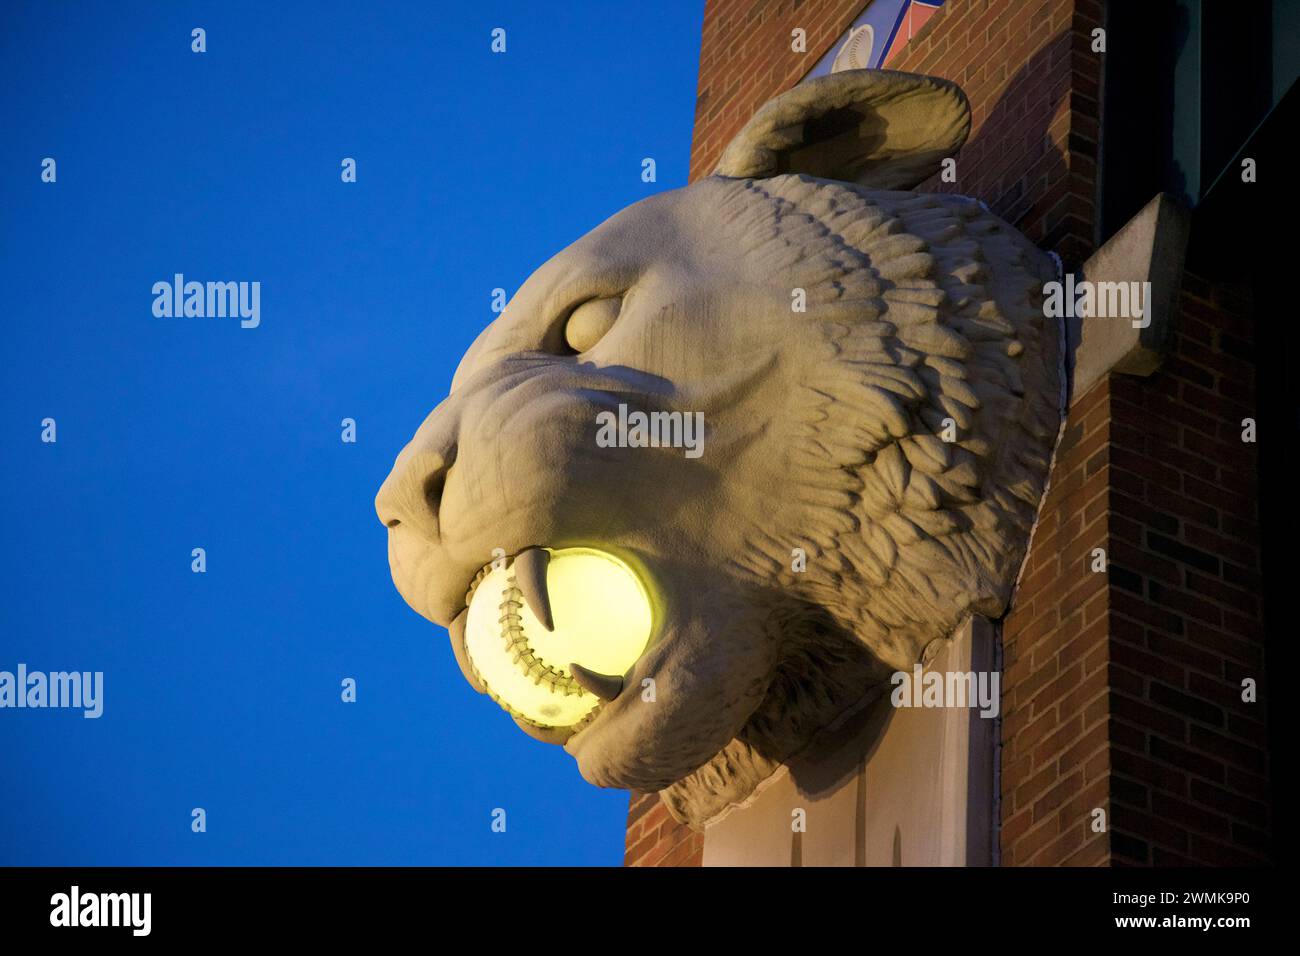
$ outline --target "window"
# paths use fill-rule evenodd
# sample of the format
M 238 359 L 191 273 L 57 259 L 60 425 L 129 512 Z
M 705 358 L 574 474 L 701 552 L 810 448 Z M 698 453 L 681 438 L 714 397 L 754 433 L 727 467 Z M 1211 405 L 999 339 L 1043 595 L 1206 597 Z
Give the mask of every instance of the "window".
M 1244 144 L 1293 83 L 1300 63 L 1300 5 L 1288 0 L 1146 0 L 1140 3 L 1111 1 L 1106 4 L 1106 40 L 1100 194 L 1099 243 L 1106 240 L 1159 191 L 1168 192 L 1194 208 Z

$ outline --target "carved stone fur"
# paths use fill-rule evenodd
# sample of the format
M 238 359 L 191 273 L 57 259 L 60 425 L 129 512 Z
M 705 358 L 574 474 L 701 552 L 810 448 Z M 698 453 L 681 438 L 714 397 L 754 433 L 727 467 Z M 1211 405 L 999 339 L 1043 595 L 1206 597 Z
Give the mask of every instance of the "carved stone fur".
M 1042 286 L 1056 275 L 1052 262 L 1012 228 L 967 198 L 900 191 L 926 177 L 965 139 L 970 117 L 960 89 L 934 78 L 865 71 L 813 80 L 765 107 L 725 154 L 721 172 L 623 210 L 539 269 L 467 353 L 450 391 L 403 450 L 377 499 L 395 584 L 414 609 L 455 632 L 467 585 L 497 549 L 591 545 L 617 553 L 645 574 L 658 608 L 653 643 L 622 679 L 623 691 L 581 728 L 525 728 L 571 752 L 585 778 L 596 785 L 660 791 L 673 816 L 698 827 L 748 797 L 777 768 L 973 612 L 997 617 L 1005 608 L 1036 512 L 1058 426 L 1058 330 L 1042 316 Z M 596 413 L 618 406 L 703 413 L 706 443 L 698 460 L 668 448 L 601 448 L 593 442 Z

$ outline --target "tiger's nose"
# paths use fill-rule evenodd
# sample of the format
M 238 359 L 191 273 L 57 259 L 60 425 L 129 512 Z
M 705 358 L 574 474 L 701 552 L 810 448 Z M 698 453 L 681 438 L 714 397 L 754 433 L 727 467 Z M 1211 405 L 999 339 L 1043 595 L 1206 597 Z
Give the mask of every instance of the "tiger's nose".
M 448 474 L 455 459 L 455 446 L 439 450 L 411 443 L 399 455 L 392 470 L 379 489 L 375 502 L 378 518 L 389 530 L 405 526 L 431 541 L 439 540 L 442 498 Z

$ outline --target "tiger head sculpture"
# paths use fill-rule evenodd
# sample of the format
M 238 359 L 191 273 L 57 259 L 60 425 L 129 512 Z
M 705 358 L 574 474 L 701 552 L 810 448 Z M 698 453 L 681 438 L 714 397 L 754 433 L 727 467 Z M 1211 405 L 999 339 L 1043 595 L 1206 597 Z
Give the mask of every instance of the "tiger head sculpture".
M 593 785 L 659 792 L 675 817 L 698 827 L 738 803 L 817 734 L 913 664 L 970 613 L 998 616 L 1006 607 L 1042 492 L 1059 420 L 1058 331 L 1041 310 L 1043 284 L 1056 276 L 1049 258 L 974 200 L 906 191 L 937 172 L 969 134 L 969 108 L 959 88 L 942 80 L 887 71 L 849 71 L 806 82 L 767 104 L 729 146 L 713 176 L 635 203 L 538 268 L 463 358 L 449 391 L 400 454 L 376 501 L 397 589 L 418 613 L 446 628 L 468 681 L 491 692 L 464 647 L 468 594 L 502 553 L 520 565 L 519 601 L 545 617 L 545 553 L 578 546 L 617 556 L 645 582 L 655 616 L 646 648 L 622 674 L 597 674 L 582 666 L 548 668 L 555 693 L 592 694 L 599 704 L 578 722 L 556 725 L 514 714 L 532 736 L 564 746 Z M 618 408 L 683 414 L 703 424 L 697 448 L 597 442 L 600 420 Z

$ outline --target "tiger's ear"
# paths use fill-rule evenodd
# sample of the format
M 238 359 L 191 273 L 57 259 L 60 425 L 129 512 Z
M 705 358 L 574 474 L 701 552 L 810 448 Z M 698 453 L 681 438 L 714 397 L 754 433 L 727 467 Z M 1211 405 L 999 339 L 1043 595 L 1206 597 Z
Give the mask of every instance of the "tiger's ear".
M 847 70 L 804 82 L 766 102 L 728 145 L 713 173 L 734 178 L 763 178 L 786 173 L 800 173 L 882 189 L 908 189 L 939 171 L 942 160 L 953 155 L 964 143 L 970 131 L 970 106 L 958 85 L 935 77 L 884 70 Z

